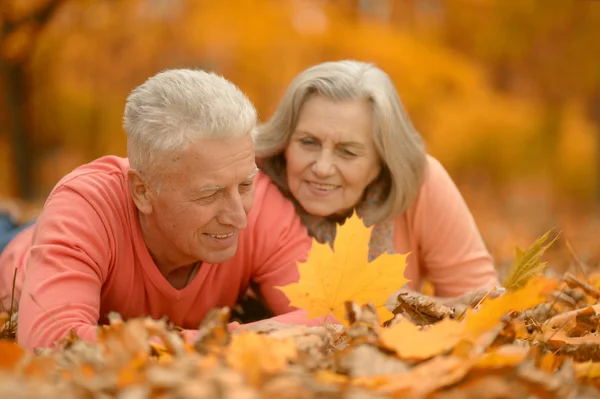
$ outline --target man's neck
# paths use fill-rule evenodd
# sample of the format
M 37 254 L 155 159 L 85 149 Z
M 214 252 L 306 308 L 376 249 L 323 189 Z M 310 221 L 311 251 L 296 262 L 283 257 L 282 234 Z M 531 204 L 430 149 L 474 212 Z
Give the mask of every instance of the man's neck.
M 150 254 L 156 266 L 162 275 L 168 280 L 170 284 L 179 289 L 185 287 L 193 278 L 196 274 L 202 262 L 189 259 L 182 259 L 171 251 L 169 251 L 169 245 L 165 245 L 165 239 L 152 233 L 157 230 L 150 228 L 148 220 L 143 217 L 143 215 L 139 215 L 140 225 L 143 239 Z

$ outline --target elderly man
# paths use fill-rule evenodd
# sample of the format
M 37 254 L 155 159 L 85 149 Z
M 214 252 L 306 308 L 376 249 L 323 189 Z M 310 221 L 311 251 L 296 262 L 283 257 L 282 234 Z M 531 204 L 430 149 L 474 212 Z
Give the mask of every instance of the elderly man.
M 79 167 L 61 179 L 52 191 L 36 224 L 19 233 L 0 254 L 0 297 L 5 308 L 9 307 L 13 276 L 16 270 L 15 296 L 19 306 L 18 341 L 24 348 L 49 347 L 73 330 L 83 339 L 94 341 L 98 324 L 106 323 L 108 312 L 119 312 L 124 319 L 140 316 L 162 317 L 182 328 L 195 330 L 212 307 L 234 306 L 238 297 L 247 290 L 251 282 L 256 283 L 270 308 L 277 314 L 292 312 L 285 295 L 272 287 L 286 284 L 297 279 L 296 262 L 304 259 L 312 243 L 292 206 L 266 178 L 258 177 L 251 134 L 257 122 L 256 111 L 245 95 L 230 82 L 216 75 L 197 70 L 179 69 L 159 73 L 132 91 L 127 100 L 123 123 L 127 136 L 128 158 L 106 156 Z

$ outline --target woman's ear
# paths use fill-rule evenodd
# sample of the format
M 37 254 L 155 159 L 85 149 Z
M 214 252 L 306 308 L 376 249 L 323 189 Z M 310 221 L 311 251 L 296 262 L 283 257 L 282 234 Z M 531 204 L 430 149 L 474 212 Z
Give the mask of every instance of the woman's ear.
M 142 214 L 147 215 L 151 214 L 153 209 L 151 200 L 150 195 L 150 188 L 138 171 L 134 169 L 128 169 L 128 183 L 131 195 L 134 202 L 137 208 Z

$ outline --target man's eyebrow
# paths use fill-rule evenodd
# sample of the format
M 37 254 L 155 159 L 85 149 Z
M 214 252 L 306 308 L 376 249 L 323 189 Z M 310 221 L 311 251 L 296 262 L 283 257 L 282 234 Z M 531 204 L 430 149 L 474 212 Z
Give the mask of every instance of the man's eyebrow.
M 222 190 L 226 188 L 226 186 L 204 186 L 206 187 L 202 187 L 194 191 L 197 193 L 200 193 L 208 191 L 217 191 Z
M 259 168 L 255 168 L 255 170 L 246 178 L 249 180 L 255 179 L 254 178 L 257 174 L 259 172 Z

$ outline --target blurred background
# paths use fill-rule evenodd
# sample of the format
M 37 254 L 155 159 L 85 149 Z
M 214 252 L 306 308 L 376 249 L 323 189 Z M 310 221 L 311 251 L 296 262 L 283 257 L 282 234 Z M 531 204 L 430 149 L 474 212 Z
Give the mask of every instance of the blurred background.
M 125 137 L 120 124 L 127 93 L 150 76 L 168 67 L 197 67 L 218 72 L 242 88 L 255 104 L 263 121 L 270 116 L 290 80 L 305 67 L 324 61 L 351 58 L 375 63 L 391 76 L 414 123 L 426 140 L 430 153 L 443 162 L 463 193 L 487 243 L 499 265 L 511 263 L 516 246 L 526 247 L 550 228 L 563 233 L 547 257 L 561 267 L 595 267 L 600 259 L 598 211 L 600 200 L 600 0 L 0 0 L 0 198 L 15 198 L 34 212 L 58 180 L 75 167 L 105 154 L 125 155 Z

